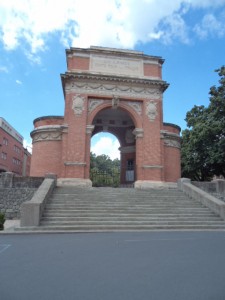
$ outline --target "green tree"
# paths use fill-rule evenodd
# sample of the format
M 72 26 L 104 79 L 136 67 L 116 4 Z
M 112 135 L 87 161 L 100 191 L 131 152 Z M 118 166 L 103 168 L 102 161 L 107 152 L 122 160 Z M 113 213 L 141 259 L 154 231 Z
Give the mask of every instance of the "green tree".
M 120 180 L 120 160 L 116 159 L 112 160 L 109 156 L 104 154 L 97 156 L 93 153 L 91 151 L 90 162 L 90 176 L 93 183 L 93 186 L 119 186 Z
M 194 106 L 186 115 L 187 128 L 182 133 L 181 164 L 182 162 L 182 177 L 188 177 L 194 180 L 210 180 L 215 175 L 221 175 L 225 176 L 225 66 L 222 67 L 216 71 L 220 77 L 219 86 L 214 86 L 210 88 L 210 102 L 208 107 L 200 106 Z

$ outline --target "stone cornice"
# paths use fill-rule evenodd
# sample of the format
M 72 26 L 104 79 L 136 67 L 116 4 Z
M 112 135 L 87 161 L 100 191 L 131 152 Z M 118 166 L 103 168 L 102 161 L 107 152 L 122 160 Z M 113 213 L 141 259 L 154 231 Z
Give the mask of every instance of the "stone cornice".
M 164 167 L 160 165 L 143 165 L 142 167 L 145 169 L 161 169 Z
M 139 138 L 143 138 L 144 132 L 145 131 L 141 128 L 136 128 L 133 130 L 133 134 L 134 134 L 136 139 Z
M 64 164 L 66 166 L 82 166 L 80 167 L 86 166 L 86 162 L 82 162 L 72 161 L 65 161 Z
M 124 147 L 120 147 L 119 150 L 121 153 L 132 153 L 136 152 L 136 147 L 134 146 L 122 146 Z
M 106 47 L 94 46 L 89 47 L 91 48 L 86 48 L 70 47 L 70 49 L 66 49 L 66 52 L 67 56 L 76 55 L 83 55 L 85 54 L 90 57 L 91 54 L 106 55 L 121 56 L 121 53 L 125 58 L 130 57 L 138 59 L 148 59 L 155 60 L 159 61 L 159 63 L 163 64 L 164 60 L 162 57 L 158 56 L 154 56 L 145 54 L 141 51 L 133 50 L 122 49 Z
M 60 116 L 56 115 L 58 116 L 52 115 L 48 115 L 50 116 L 45 116 L 39 117 L 35 119 L 34 118 L 33 124 L 35 125 L 36 122 L 46 120 L 56 120 L 56 119 L 60 120 L 64 120 L 64 116 Z
M 87 125 L 86 128 L 86 134 L 92 134 L 93 131 L 95 127 L 95 125 Z
M 160 87 L 160 89 L 163 93 L 169 85 L 168 83 L 162 80 L 154 79 L 143 77 L 135 77 L 112 75 L 113 74 L 108 75 L 104 74 L 85 72 L 79 73 L 81 72 L 66 72 L 65 74 L 61 74 L 61 76 L 62 82 L 64 87 L 66 80 L 71 79 L 75 79 L 92 81 L 100 81 L 107 82 L 107 81 L 111 82 L 128 83 L 140 85 L 153 86 L 157 85 L 156 86 Z

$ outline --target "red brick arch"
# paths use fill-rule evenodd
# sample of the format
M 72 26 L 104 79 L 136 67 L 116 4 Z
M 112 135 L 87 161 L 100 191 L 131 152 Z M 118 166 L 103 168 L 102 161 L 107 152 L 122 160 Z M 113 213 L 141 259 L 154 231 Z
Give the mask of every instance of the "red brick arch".
M 31 176 L 43 176 L 47 173 L 54 173 L 63 180 L 82 180 L 89 183 L 90 149 L 90 142 L 92 134 L 106 130 L 116 136 L 121 144 L 121 164 L 133 160 L 135 164 L 135 186 L 140 188 L 150 185 L 155 182 L 175 182 L 180 176 L 180 128 L 176 125 L 163 122 L 162 94 L 168 87 L 168 83 L 162 79 L 161 71 L 164 60 L 160 57 L 143 54 L 142 52 L 98 47 L 92 47 L 88 49 L 72 48 L 66 50 L 68 71 L 61 75 L 65 104 L 64 117 L 51 116 L 38 118 L 34 123 L 35 127 L 31 134 L 33 141 L 33 151 L 31 165 Z M 132 121 L 121 124 L 117 119 L 116 113 L 110 114 L 115 120 L 106 120 L 104 115 L 101 127 L 96 117 L 103 110 L 112 108 L 123 110 Z

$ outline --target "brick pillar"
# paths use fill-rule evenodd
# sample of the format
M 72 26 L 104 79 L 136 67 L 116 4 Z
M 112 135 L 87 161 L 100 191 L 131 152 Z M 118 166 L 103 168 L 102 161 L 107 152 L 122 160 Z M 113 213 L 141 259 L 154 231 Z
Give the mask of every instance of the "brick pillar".
M 85 158 L 86 163 L 85 174 L 85 179 L 90 179 L 90 148 L 92 132 L 93 132 L 95 126 L 93 125 L 87 125 L 86 128 L 86 160 Z
M 87 108 L 87 99 L 86 95 L 74 94 L 69 94 L 66 98 L 65 121 L 68 125 L 67 147 L 64 164 L 65 166 L 65 178 L 85 178 L 86 158 L 86 130 Z
M 145 112 L 143 118 L 143 127 L 145 132 L 143 140 L 143 180 L 148 181 L 162 181 L 163 179 L 162 150 L 162 144 L 160 136 L 161 124 L 161 120 L 162 110 L 161 101 L 157 100 L 145 100 Z
M 142 128 L 135 128 L 133 132 L 134 136 L 135 134 L 136 142 L 136 181 L 138 180 L 142 180 L 143 178 L 143 167 L 142 169 L 143 163 L 143 133 L 144 133 Z

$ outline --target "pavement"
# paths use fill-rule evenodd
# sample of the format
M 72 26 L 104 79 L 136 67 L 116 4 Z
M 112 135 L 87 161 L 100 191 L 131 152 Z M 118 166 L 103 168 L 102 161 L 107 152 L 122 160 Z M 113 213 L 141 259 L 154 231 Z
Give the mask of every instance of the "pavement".
M 40 300 L 116 300 L 225 300 L 225 232 L 147 232 L 121 233 L 49 234 L 8 234 L 0 236 L 0 299 L 5 300 Z

